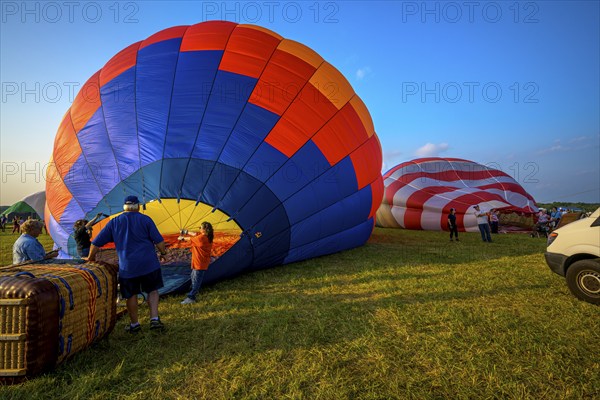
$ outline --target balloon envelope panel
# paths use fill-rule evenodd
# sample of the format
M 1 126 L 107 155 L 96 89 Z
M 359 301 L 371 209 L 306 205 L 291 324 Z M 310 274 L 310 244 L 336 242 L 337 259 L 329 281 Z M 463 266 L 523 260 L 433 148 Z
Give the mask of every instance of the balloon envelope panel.
M 88 80 L 65 115 L 57 133 L 47 184 L 47 224 L 56 243 L 72 256 L 76 254 L 71 228 L 77 219 L 90 219 L 98 212 L 115 215 L 122 211 L 123 197 L 136 194 L 147 206 L 144 212 L 151 216 L 164 234 L 195 228 L 203 220 L 212 221 L 216 229 L 238 229 L 242 239 L 218 262 L 226 264 L 218 277 L 323 255 L 362 245 L 369 237 L 374 225 L 374 214 L 382 198 L 381 149 L 368 110 L 340 72 L 307 47 L 261 27 L 224 22 L 207 22 L 194 25 L 169 28 L 122 50 Z
M 447 230 L 447 217 L 452 207 L 456 210 L 458 229 L 464 231 L 478 231 L 473 205 L 479 204 L 484 210 L 497 209 L 503 212 L 511 212 L 525 214 L 531 214 L 538 211 L 535 201 L 514 179 L 502 171 L 470 161 L 456 158 L 422 158 L 400 164 L 384 174 L 384 197 L 377 213 L 377 225 L 383 227 L 391 227 L 422 230 Z

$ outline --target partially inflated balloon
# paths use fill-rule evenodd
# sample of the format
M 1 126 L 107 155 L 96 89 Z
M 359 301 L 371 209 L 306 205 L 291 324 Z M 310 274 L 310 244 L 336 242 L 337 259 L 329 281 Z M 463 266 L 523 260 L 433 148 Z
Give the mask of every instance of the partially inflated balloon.
M 384 197 L 377 214 L 377 225 L 383 227 L 397 227 L 420 230 L 447 230 L 447 218 L 451 208 L 455 209 L 458 229 L 465 231 L 479 231 L 473 206 L 477 204 L 487 211 L 493 208 L 505 213 L 517 213 L 530 215 L 538 211 L 534 199 L 511 177 L 502 171 L 467 160 L 452 158 L 422 158 L 403 163 L 393 168 L 384 174 Z
M 381 150 L 368 110 L 341 73 L 312 50 L 261 27 L 224 22 L 206 22 L 191 26 L 178 26 L 160 32 L 121 51 L 88 80 L 65 115 L 56 136 L 51 167 L 48 172 L 46 221 L 54 241 L 71 255 L 76 255 L 71 226 L 76 220 L 104 213 L 114 216 L 120 212 L 125 195 L 137 195 L 163 234 L 177 233 L 182 229 L 196 229 L 204 219 L 213 223 L 215 229 L 238 233 L 242 238 L 209 269 L 208 281 L 242 272 L 310 258 L 363 245 L 370 235 L 383 191 L 381 172 Z

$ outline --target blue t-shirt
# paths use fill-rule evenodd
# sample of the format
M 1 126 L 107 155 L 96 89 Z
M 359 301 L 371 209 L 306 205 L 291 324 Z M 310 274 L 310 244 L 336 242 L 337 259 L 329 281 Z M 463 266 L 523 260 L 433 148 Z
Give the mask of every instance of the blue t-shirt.
M 155 251 L 155 245 L 164 241 L 152 219 L 145 215 L 138 212 L 125 212 L 109 222 L 92 242 L 96 247 L 101 247 L 110 242 L 114 242 L 116 248 L 119 261 L 119 273 L 122 278 L 132 278 L 148 274 L 160 268 L 160 264 Z
M 33 260 L 40 260 L 44 259 L 46 253 L 42 244 L 34 237 L 28 234 L 24 233 L 17 239 L 13 245 L 13 263 L 16 264 L 26 261 Z

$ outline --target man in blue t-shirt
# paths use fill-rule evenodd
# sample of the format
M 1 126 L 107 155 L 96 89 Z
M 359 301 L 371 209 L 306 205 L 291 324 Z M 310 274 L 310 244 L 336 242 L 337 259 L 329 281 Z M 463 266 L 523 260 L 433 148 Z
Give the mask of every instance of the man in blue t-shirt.
M 562 217 L 562 212 L 555 207 L 552 207 L 551 217 L 550 222 L 551 225 L 554 229 L 559 225 L 561 217 Z
M 166 247 L 163 238 L 151 218 L 139 212 L 139 199 L 135 196 L 127 196 L 124 201 L 124 213 L 110 221 L 92 242 L 88 259 L 90 261 L 94 261 L 99 247 L 114 241 L 119 261 L 119 281 L 121 296 L 126 299 L 127 309 L 131 321 L 127 330 L 131 333 L 138 333 L 141 329 L 138 317 L 137 295 L 143 292 L 148 293 L 148 302 L 150 310 L 150 329 L 163 330 L 164 326 L 160 320 L 158 313 L 159 296 L 158 291 L 163 285 L 160 263 L 155 252 L 155 245 L 160 251 L 161 255 L 166 255 Z

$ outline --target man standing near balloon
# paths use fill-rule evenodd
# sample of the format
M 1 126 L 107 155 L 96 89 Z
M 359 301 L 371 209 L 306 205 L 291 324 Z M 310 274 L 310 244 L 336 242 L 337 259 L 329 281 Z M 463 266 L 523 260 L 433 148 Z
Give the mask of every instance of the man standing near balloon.
M 136 333 L 141 331 L 141 326 L 138 320 L 138 312 L 137 295 L 143 292 L 148 293 L 148 302 L 150 310 L 150 330 L 163 330 L 164 326 L 160 320 L 158 310 L 159 296 L 158 291 L 163 285 L 161 266 L 154 249 L 155 245 L 159 249 L 162 257 L 167 254 L 164 240 L 151 218 L 139 212 L 139 199 L 135 196 L 127 196 L 124 201 L 124 213 L 110 221 L 92 242 L 88 261 L 94 261 L 99 247 L 114 241 L 119 261 L 119 281 L 121 296 L 126 299 L 127 310 L 130 317 L 130 325 L 125 329 L 130 333 Z
M 474 205 L 475 215 L 477 219 L 477 223 L 481 234 L 482 240 L 485 242 L 492 242 L 490 231 L 490 228 L 488 220 L 488 212 L 481 210 L 479 205 Z
M 455 237 L 456 241 L 459 241 L 458 234 L 458 228 L 456 222 L 456 213 L 455 208 L 451 208 L 448 217 L 448 228 L 450 232 L 450 241 L 453 241 L 453 236 Z

